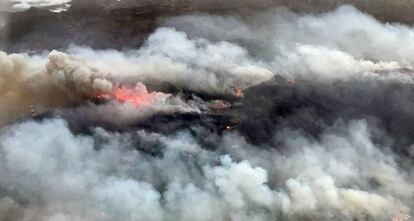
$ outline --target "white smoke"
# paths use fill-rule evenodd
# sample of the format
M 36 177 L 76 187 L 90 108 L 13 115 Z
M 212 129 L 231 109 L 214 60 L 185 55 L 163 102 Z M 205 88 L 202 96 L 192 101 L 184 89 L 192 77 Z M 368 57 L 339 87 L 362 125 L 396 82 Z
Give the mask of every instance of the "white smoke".
M 111 124 L 120 126 L 146 119 L 153 116 L 160 114 L 185 113 L 200 113 L 208 109 L 208 103 L 201 100 L 190 100 L 186 101 L 178 95 L 176 96 L 171 94 L 159 93 L 155 92 L 149 93 L 144 85 L 140 81 L 133 90 L 133 95 L 132 99 L 138 99 L 138 101 L 132 100 L 126 100 L 125 102 L 113 101 L 109 101 L 108 103 L 95 105 L 91 103 L 74 108 L 68 113 L 66 109 L 56 111 L 57 114 L 69 115 L 68 117 L 75 119 L 86 120 L 93 122 L 109 123 Z
M 53 12 L 60 12 L 68 10 L 68 9 L 71 5 L 69 4 L 73 1 L 71 0 L 1 0 L 0 3 L 0 11 L 13 12 L 18 12 L 27 10 L 33 7 L 36 8 L 44 9 L 48 9 Z
M 381 150 L 371 142 L 369 129 L 364 121 L 355 121 L 347 125 L 341 123 L 326 131 L 320 140 L 310 140 L 296 132 L 286 132 L 279 134 L 291 149 L 289 153 L 282 154 L 276 151 L 259 149 L 242 142 L 242 138 L 235 134 L 228 134 L 217 145 L 221 148 L 230 150 L 230 155 L 217 156 L 215 152 L 202 149 L 189 134 L 181 133 L 168 137 L 158 134 L 150 134 L 140 131 L 134 135 L 145 141 L 158 141 L 165 149 L 163 158 L 153 157 L 135 150 L 126 134 L 109 133 L 98 128 L 92 137 L 72 134 L 62 120 L 49 120 L 42 122 L 25 122 L 2 130 L 0 144 L 2 153 L 1 186 L 6 193 L 13 193 L 14 198 L 6 197 L 1 200 L 1 214 L 17 214 L 12 220 L 202 220 L 268 220 L 276 218 L 283 220 L 295 220 L 304 218 L 314 220 L 341 220 L 373 218 L 377 220 L 389 220 L 393 212 L 409 213 L 414 195 L 414 182 L 412 172 L 400 169 L 394 156 Z M 231 154 L 235 158 L 243 159 L 239 162 L 231 159 Z M 372 188 L 372 182 L 377 182 L 378 188 Z M 261 158 L 260 154 L 266 154 L 269 158 Z M 248 154 L 249 150 L 258 154 Z M 256 160 L 261 166 L 255 165 Z
M 0 119 L 9 119 L 20 115 L 28 111 L 30 105 L 35 105 L 40 111 L 75 101 L 79 101 L 91 94 L 110 91 L 117 84 L 134 84 L 140 82 L 156 84 L 168 83 L 184 89 L 215 94 L 232 94 L 234 86 L 243 89 L 272 78 L 272 74 L 268 69 L 261 67 L 261 62 L 255 62 L 244 49 L 236 45 L 224 42 L 216 43 L 210 43 L 205 39 L 189 40 L 185 33 L 165 28 L 159 30 L 149 37 L 145 46 L 139 50 L 126 52 L 110 51 L 94 51 L 87 48 L 73 47 L 68 50 L 72 55 L 52 50 L 47 57 L 43 54 L 32 56 L 16 54 L 8 55 L 3 53 L 0 75 L 2 82 L 8 82 L 1 85 L 0 90 L 4 92 L 0 99 L 3 108 L 8 108 L 1 112 L 6 116 Z
M 67 104 L 74 101 L 78 101 L 90 93 L 108 91 L 112 89 L 112 83 L 105 79 L 105 76 L 92 68 L 80 60 L 74 57 L 60 52 L 54 51 L 49 54 L 48 58 L 36 56 L 30 57 L 24 54 L 14 54 L 8 55 L 2 51 L 0 54 L 0 94 L 1 111 L 0 124 L 26 113 L 30 110 L 30 105 L 34 105 L 41 111 L 51 107 L 55 107 Z
M 128 82 L 133 81 L 154 82 L 158 83 L 163 82 L 168 82 L 181 88 L 210 93 L 227 93 L 231 92 L 233 86 L 244 88 L 254 85 L 271 78 L 272 74 L 260 61 L 256 61 L 251 57 L 245 49 L 237 45 L 226 42 L 211 43 L 206 39 L 189 39 L 186 33 L 177 31 L 170 28 L 160 28 L 148 38 L 144 45 L 141 49 L 129 51 L 123 53 L 118 51 L 111 50 L 107 51 L 95 51 L 87 48 L 75 47 L 70 48 L 69 52 L 84 58 L 93 66 L 100 69 L 104 72 L 112 74 L 113 78 Z
M 232 94 L 235 87 L 243 89 L 272 78 L 272 72 L 298 78 L 328 80 L 359 78 L 376 78 L 412 84 L 412 65 L 414 32 L 409 26 L 383 24 L 347 5 L 327 14 L 301 16 L 284 11 L 268 12 L 255 16 L 253 20 L 262 25 L 259 26 L 236 18 L 226 17 L 187 16 L 170 19 L 166 24 L 184 31 L 178 31 L 173 28 L 160 28 L 148 38 L 141 49 L 127 51 L 105 50 L 98 51 L 83 47 L 73 46 L 68 49 L 67 53 L 52 51 L 47 59 L 44 54 L 34 56 L 20 55 L 4 55 L 1 74 L 2 81 L 7 81 L 9 86 L 2 85 L 2 107 L 8 109 L 1 112 L 6 116 L 19 116 L 28 111 L 30 105 L 35 105 L 40 112 L 48 108 L 67 103 L 67 100 L 80 100 L 85 95 L 98 91 L 108 91 L 116 84 L 128 84 L 133 85 L 138 82 L 157 84 L 168 83 L 177 87 L 198 92 L 217 94 Z M 228 32 L 230 26 L 239 27 Z M 8 80 L 11 73 L 15 73 L 12 80 Z
M 26 220 L 126 220 L 373 220 L 390 220 L 393 213 L 410 213 L 414 202 L 414 171 L 411 164 L 403 165 L 399 162 L 401 158 L 392 151 L 392 142 L 380 146 L 372 136 L 372 131 L 380 129 L 370 127 L 365 120 L 341 121 L 326 127 L 319 138 L 313 138 L 304 132 L 287 128 L 272 132 L 280 146 L 254 146 L 236 133 L 226 133 L 222 136 L 207 133 L 215 146 L 211 149 L 205 148 L 195 135 L 186 130 L 166 135 L 139 130 L 128 133 L 108 132 L 101 128 L 94 128 L 93 135 L 81 135 L 71 132 L 66 122 L 60 118 L 41 121 L 26 121 L 2 127 L 0 134 L 0 219 L 9 221 Z M 233 17 L 197 16 L 171 18 L 164 28 L 157 29 L 147 40 L 142 48 L 125 51 L 107 50 L 94 50 L 86 47 L 72 46 L 65 52 L 54 51 L 36 55 L 0 53 L 0 123 L 11 121 L 27 112 L 31 104 L 44 110 L 81 103 L 91 94 L 111 91 L 120 85 L 137 85 L 141 93 L 152 96 L 139 82 L 154 84 L 168 83 L 187 90 L 215 95 L 232 93 L 232 87 L 247 88 L 273 78 L 272 71 L 294 78 L 332 82 L 337 80 L 368 79 L 413 83 L 412 75 L 414 31 L 411 27 L 395 24 L 384 24 L 348 6 L 320 15 L 299 15 L 284 11 L 268 12 L 254 16 L 254 23 Z M 88 119 L 118 122 L 122 124 L 159 113 L 200 112 L 208 105 L 199 100 L 186 101 L 179 96 L 155 93 L 153 105 L 137 107 L 130 103 L 111 102 L 100 106 L 90 104 L 71 109 L 75 116 L 83 115 Z M 152 156 L 136 149 L 149 151 L 153 148 L 161 149 L 162 156 Z M 235 23 L 238 28 L 227 31 Z
M 414 32 L 411 27 L 400 24 L 384 24 L 350 6 L 342 6 L 334 11 L 318 15 L 298 15 L 282 9 L 275 12 L 273 10 L 259 14 L 250 19 L 243 20 L 239 18 L 224 16 L 183 16 L 172 18 L 166 21 L 166 25 L 175 27 L 179 30 L 184 31 L 190 36 L 194 36 L 239 43 L 246 46 L 249 52 L 255 54 L 255 58 L 267 61 L 268 68 L 279 73 L 308 78 L 347 78 L 373 72 L 385 70 L 394 70 L 400 68 L 412 68 L 414 48 L 412 44 L 414 37 Z M 228 31 L 232 27 L 238 27 Z

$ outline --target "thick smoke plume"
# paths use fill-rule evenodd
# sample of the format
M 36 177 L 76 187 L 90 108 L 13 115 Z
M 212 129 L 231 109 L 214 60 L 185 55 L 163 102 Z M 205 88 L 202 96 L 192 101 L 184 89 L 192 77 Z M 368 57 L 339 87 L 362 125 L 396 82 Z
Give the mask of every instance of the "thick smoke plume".
M 247 51 L 239 46 L 225 42 L 211 43 L 204 39 L 191 40 L 182 32 L 178 32 L 169 28 L 162 28 L 149 37 L 145 46 L 139 50 L 126 52 L 110 51 L 96 51 L 86 48 L 75 47 L 68 49 L 72 55 L 54 50 L 47 55 L 37 55 L 33 56 L 16 54 L 8 55 L 4 53 L 1 66 L 3 86 L 1 100 L 4 116 L 0 120 L 7 120 L 29 110 L 30 105 L 35 105 L 41 112 L 46 108 L 83 100 L 87 96 L 112 90 L 113 84 L 135 84 L 139 82 L 158 84 L 168 83 L 176 87 L 193 91 L 214 94 L 224 94 L 231 93 L 233 87 L 238 87 L 243 89 L 269 79 L 273 76 L 271 71 L 261 66 L 260 61 L 256 61 L 248 55 Z
M 65 50 L 21 53 L 0 52 L 0 220 L 16 221 L 31 220 L 63 221 L 124 220 L 238 220 L 390 220 L 409 215 L 414 207 L 414 140 L 410 134 L 414 125 L 414 70 L 414 29 L 408 25 L 383 23 L 351 6 L 341 6 L 333 11 L 317 14 L 295 13 L 287 9 L 275 9 L 251 13 L 245 17 L 226 15 L 187 15 L 162 18 L 160 25 L 139 48 L 97 50 L 84 46 L 72 45 Z

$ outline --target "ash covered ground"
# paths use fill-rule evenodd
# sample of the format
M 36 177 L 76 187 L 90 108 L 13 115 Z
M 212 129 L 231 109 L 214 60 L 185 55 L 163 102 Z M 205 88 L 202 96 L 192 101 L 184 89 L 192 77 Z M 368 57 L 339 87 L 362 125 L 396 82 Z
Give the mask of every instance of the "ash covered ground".
M 230 220 L 234 221 L 353 220 L 409 220 L 414 206 L 414 97 L 414 29 L 409 11 L 414 5 L 409 1 L 336 1 L 332 0 L 308 1 L 126 1 L 34 1 L 30 0 L 8 1 L 2 0 L 0 6 L 0 130 L 0 220 L 11 221 L 157 221 Z

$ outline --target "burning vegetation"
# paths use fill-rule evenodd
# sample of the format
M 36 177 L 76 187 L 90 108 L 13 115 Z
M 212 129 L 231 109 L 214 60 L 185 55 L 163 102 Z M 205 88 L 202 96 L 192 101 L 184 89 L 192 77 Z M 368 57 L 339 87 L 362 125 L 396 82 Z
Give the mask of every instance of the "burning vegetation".
M 269 8 L 264 12 L 246 1 L 174 1 L 174 6 L 163 4 L 171 13 L 145 27 L 147 17 L 165 15 L 155 7 L 133 7 L 126 1 L 100 2 L 63 1 L 62 13 L 54 14 L 59 20 L 48 19 L 47 25 L 32 14 L 59 10 L 59 2 L 37 1 L 22 1 L 20 6 L 37 8 L 11 15 L 10 25 L 18 25 L 16 18 L 32 19 L 42 28 L 15 33 L 24 26 L 9 31 L 13 41 L 3 43 L 16 53 L 0 52 L 0 220 L 11 221 L 171 221 L 236 221 L 301 220 L 410 221 L 414 206 L 414 111 L 414 29 L 409 25 L 385 23 L 351 6 L 341 6 L 298 13 L 288 8 Z M 72 45 L 48 51 L 62 35 L 73 32 L 78 36 L 72 42 L 96 42 L 95 46 L 112 45 L 111 49 Z M 143 27 L 150 33 L 144 37 L 134 34 Z M 198 6 L 209 14 L 192 13 Z M 36 42 L 42 51 L 29 51 Z M 67 28 L 67 32 L 60 31 L 59 21 Z M 184 7 L 185 14 L 180 14 L 175 7 Z M 77 28 L 86 24 L 90 33 Z M 125 44 L 109 41 L 114 36 Z M 91 13 L 86 21 L 82 20 L 84 13 Z M 39 42 L 39 36 L 51 36 L 52 40 L 47 37 Z M 314 4 L 302 3 L 311 9 Z M 326 1 L 336 5 L 337 1 Z
M 143 106 L 148 106 L 153 104 L 157 99 L 157 98 L 167 96 L 166 94 L 158 92 L 148 92 L 146 86 L 140 82 L 133 88 L 130 88 L 122 86 L 113 89 L 107 93 L 100 93 L 90 96 L 92 100 L 99 103 L 107 101 L 114 100 L 118 102 L 126 103 L 130 103 L 138 107 Z

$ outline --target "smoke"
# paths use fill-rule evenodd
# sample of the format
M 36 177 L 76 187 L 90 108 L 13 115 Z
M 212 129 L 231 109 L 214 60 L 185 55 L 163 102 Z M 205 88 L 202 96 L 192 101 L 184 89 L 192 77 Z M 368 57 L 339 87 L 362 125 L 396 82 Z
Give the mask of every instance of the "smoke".
M 159 27 L 157 21 L 167 16 L 194 13 L 206 13 L 220 15 L 232 15 L 236 17 L 249 18 L 258 12 L 286 7 L 301 13 L 318 13 L 331 11 L 343 4 L 352 4 L 360 10 L 368 13 L 383 22 L 399 22 L 405 24 L 414 24 L 414 18 L 411 13 L 414 8 L 413 2 L 405 0 L 363 0 L 314 0 L 310 1 L 296 0 L 262 0 L 258 1 L 240 0 L 228 0 L 224 2 L 215 0 L 173 0 L 142 1 L 126 0 L 119 1 L 113 0 L 75 0 L 67 4 L 53 6 L 51 4 L 68 1 L 17 1 L 11 2 L 7 0 L 0 2 L 0 10 L 8 9 L 12 3 L 24 2 L 22 9 L 32 6 L 31 10 L 14 13 L 7 13 L 10 17 L 10 23 L 13 28 L 9 29 L 7 33 L 3 33 L 9 43 L 3 49 L 10 52 L 51 50 L 56 49 L 65 49 L 71 44 L 86 45 L 96 49 L 120 49 L 140 47 L 146 37 Z M 234 26 L 230 27 L 223 32 L 233 32 Z M 50 13 L 49 10 L 62 13 Z M 67 5 L 72 5 L 68 10 Z M 6 2 L 9 6 L 4 5 Z
M 50 52 L 48 56 L 42 55 L 29 56 L 16 54 L 8 55 L 3 53 L 2 80 L 9 83 L 2 85 L 3 96 L 0 102 L 2 107 L 7 108 L 3 112 L 5 116 L 0 119 L 8 119 L 28 111 L 30 105 L 34 105 L 40 112 L 48 108 L 80 101 L 89 95 L 111 91 L 114 84 L 134 84 L 141 82 L 159 85 L 167 83 L 176 87 L 193 91 L 214 94 L 232 94 L 232 87 L 246 88 L 272 78 L 272 74 L 268 69 L 261 67 L 261 63 L 252 59 L 244 49 L 236 45 L 224 42 L 216 43 L 211 43 L 204 39 L 189 40 L 185 33 L 166 28 L 162 28 L 148 38 L 146 45 L 140 50 L 124 52 L 112 51 L 95 51 L 87 48 L 73 47 L 68 50 L 72 55 L 56 51 Z
M 333 11 L 320 14 L 297 14 L 285 9 L 274 9 L 241 17 L 234 16 L 190 15 L 165 18 L 158 29 L 148 37 L 140 48 L 122 50 L 97 50 L 84 46 L 73 45 L 64 50 L 45 51 L 40 53 L 0 54 L 0 219 L 9 221 L 32 220 L 62 221 L 67 220 L 247 220 L 391 220 L 394 214 L 410 214 L 414 205 L 413 139 L 410 132 L 414 123 L 413 76 L 414 30 L 408 25 L 382 23 L 370 16 L 350 6 L 342 6 Z M 37 116 L 27 117 L 34 108 Z
M 272 69 L 284 73 L 307 75 L 316 74 L 320 75 L 351 76 L 355 73 L 372 72 L 378 70 L 401 67 L 411 68 L 413 48 L 412 43 L 413 33 L 411 27 L 399 24 L 384 24 L 350 6 L 342 6 L 334 11 L 318 15 L 309 15 L 299 16 L 285 10 L 280 10 L 276 13 L 271 12 L 259 14 L 252 19 L 245 21 L 239 18 L 220 16 L 182 16 L 173 18 L 167 21 L 166 25 L 175 27 L 179 30 L 184 31 L 191 36 L 199 36 L 217 40 L 236 42 L 243 45 L 258 57 L 269 62 Z M 225 31 L 231 27 L 238 27 L 230 31 Z M 333 63 L 337 64 L 335 66 L 329 65 Z
M 91 65 L 101 68 L 106 72 L 112 73 L 116 75 L 115 77 L 128 82 L 137 80 L 158 83 L 161 81 L 166 82 L 179 87 L 195 91 L 200 91 L 210 93 L 228 93 L 231 86 L 238 86 L 244 88 L 257 84 L 272 77 L 271 71 L 263 67 L 265 65 L 249 56 L 246 50 L 237 45 L 224 42 L 211 43 L 206 39 L 189 39 L 184 32 L 179 32 L 170 28 L 161 28 L 149 37 L 143 47 L 136 51 L 129 51 L 125 53 L 114 51 L 94 51 L 90 49 L 76 47 L 68 50 L 72 53 L 87 58 Z
M 237 134 L 228 134 L 222 138 L 216 137 L 217 147 L 223 151 L 206 150 L 198 144 L 198 139 L 185 132 L 179 132 L 172 136 L 144 132 L 139 130 L 132 134 L 109 133 L 98 128 L 92 136 L 73 135 L 63 121 L 57 119 L 40 122 L 25 122 L 3 130 L 1 142 L 3 157 L 1 171 L 2 177 L 1 184 L 5 193 L 13 193 L 13 199 L 4 197 L 3 214 L 19 214 L 13 220 L 57 220 L 195 220 L 229 219 L 233 220 L 306 219 L 317 220 L 346 219 L 371 217 L 376 220 L 389 220 L 393 211 L 408 212 L 412 202 L 413 192 L 412 174 L 399 170 L 395 155 L 382 151 L 371 142 L 369 129 L 364 121 L 356 121 L 325 131 L 320 140 L 309 140 L 298 133 L 286 131 L 281 140 L 292 150 L 283 155 L 277 151 L 260 149 L 247 144 Z M 137 151 L 131 143 L 133 139 L 160 144 L 164 155 L 160 158 L 147 155 Z M 244 159 L 237 162 L 231 158 Z
M 66 11 L 70 6 L 71 0 L 1 0 L 0 3 L 0 11 L 7 12 L 18 12 L 27 10 L 33 7 L 42 9 L 46 8 L 53 12 L 59 12 Z
M 89 67 L 80 60 L 64 53 L 54 51 L 49 54 L 47 58 L 36 56 L 30 57 L 26 54 L 8 54 L 1 52 L 1 61 L 0 65 L 1 69 L 1 90 L 0 102 L 2 107 L 2 117 L 0 117 L 0 122 L 4 123 L 7 119 L 11 119 L 25 113 L 30 110 L 30 105 L 34 105 L 41 110 L 50 107 L 58 106 L 77 101 L 89 93 L 106 91 L 111 90 L 112 86 L 111 82 L 105 80 L 105 77 L 92 68 Z

